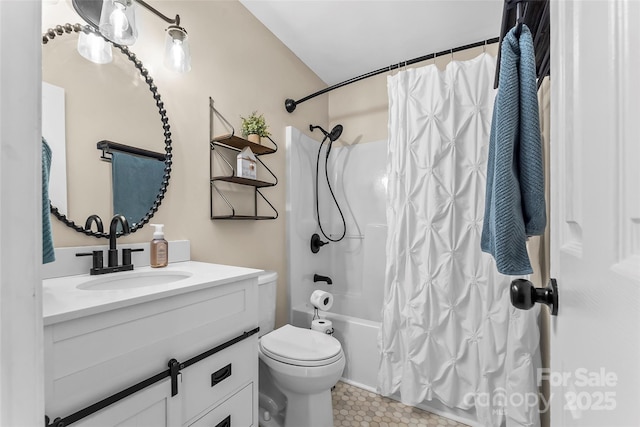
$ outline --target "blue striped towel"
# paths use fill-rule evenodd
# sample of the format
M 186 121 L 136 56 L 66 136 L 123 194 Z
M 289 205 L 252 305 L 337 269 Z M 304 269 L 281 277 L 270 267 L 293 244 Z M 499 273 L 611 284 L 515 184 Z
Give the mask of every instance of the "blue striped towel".
M 143 219 L 153 205 L 162 185 L 165 165 L 163 161 L 153 158 L 142 157 L 121 152 L 116 151 L 112 152 L 112 174 L 113 208 L 114 214 L 121 214 L 125 216 L 130 226 L 134 226 Z
M 527 236 L 543 234 L 546 226 L 546 218 L 544 184 L 544 169 L 537 94 L 535 58 L 532 36 L 527 26 L 523 24 L 519 38 L 515 33 L 515 28 L 510 30 L 502 42 L 499 87 L 494 107 L 488 158 L 485 207 L 485 213 L 481 241 L 481 250 L 493 255 L 499 272 L 508 275 L 520 275 L 533 273 L 526 247 Z
M 55 256 L 50 217 L 50 202 L 48 192 L 52 154 L 51 150 L 45 139 L 42 137 L 42 236 L 43 264 L 55 261 Z

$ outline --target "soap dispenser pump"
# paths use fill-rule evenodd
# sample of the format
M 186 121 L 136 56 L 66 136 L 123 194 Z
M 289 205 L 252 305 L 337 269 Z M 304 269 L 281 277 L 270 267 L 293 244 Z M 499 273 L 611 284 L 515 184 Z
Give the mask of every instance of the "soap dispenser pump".
M 168 243 L 165 239 L 163 230 L 164 224 L 149 224 L 156 229 L 155 230 L 153 235 L 153 239 L 150 244 L 150 266 L 154 268 L 162 267 L 166 267 L 168 264 Z

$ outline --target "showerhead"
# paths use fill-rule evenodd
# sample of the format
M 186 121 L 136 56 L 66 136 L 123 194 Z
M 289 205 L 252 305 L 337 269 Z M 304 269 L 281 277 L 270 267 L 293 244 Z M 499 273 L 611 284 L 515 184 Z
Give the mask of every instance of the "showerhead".
M 313 130 L 318 129 L 324 134 L 325 138 L 329 138 L 330 142 L 335 142 L 341 135 L 343 130 L 343 126 L 339 124 L 335 126 L 334 126 L 331 132 L 326 132 L 323 128 L 319 126 L 309 125 L 310 132 L 311 131 L 315 131 Z
M 341 135 L 343 130 L 343 126 L 339 124 L 335 126 L 334 126 L 330 133 L 329 134 L 329 138 L 331 142 L 335 142 Z

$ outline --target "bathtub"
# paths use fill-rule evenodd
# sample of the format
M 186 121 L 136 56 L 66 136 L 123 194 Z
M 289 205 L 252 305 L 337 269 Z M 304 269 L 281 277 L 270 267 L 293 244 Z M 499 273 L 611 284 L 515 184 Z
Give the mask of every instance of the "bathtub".
M 320 317 L 332 321 L 334 330 L 334 336 L 341 342 L 346 359 L 346 364 L 341 381 L 377 394 L 376 388 L 378 369 L 380 361 L 380 353 L 378 349 L 378 334 L 382 323 L 331 312 L 320 312 Z M 436 400 L 422 402 L 416 406 L 421 409 L 472 426 L 480 426 L 476 420 L 475 411 L 466 411 L 456 408 L 450 408 Z M 293 308 L 291 322 L 294 326 L 309 328 L 313 315 L 313 308 L 307 303 Z M 399 396 L 394 395 L 389 397 L 400 402 Z

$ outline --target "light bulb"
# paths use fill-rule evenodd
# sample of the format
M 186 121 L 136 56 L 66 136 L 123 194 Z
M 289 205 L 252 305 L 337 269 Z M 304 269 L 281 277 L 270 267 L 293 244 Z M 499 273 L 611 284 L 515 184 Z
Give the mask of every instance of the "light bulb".
M 191 70 L 191 63 L 189 46 L 187 33 L 182 27 L 172 26 L 167 29 L 167 34 L 165 48 L 165 57 L 164 62 L 165 66 L 175 71 L 184 73 Z
M 174 68 L 176 69 L 181 67 L 181 64 L 183 64 L 186 58 L 185 52 L 182 47 L 182 40 L 173 40 L 169 55 L 170 56 L 169 60 Z
M 137 36 L 137 31 L 135 21 L 135 13 L 134 2 L 131 0 L 103 0 L 99 25 L 99 30 L 102 35 L 109 40 L 117 44 L 129 46 L 135 43 Z
M 125 6 L 118 2 L 114 2 L 115 7 L 113 11 L 109 17 L 109 22 L 114 30 L 114 34 L 118 37 L 122 37 L 122 36 L 129 28 L 129 23 L 127 18 L 125 14 Z

